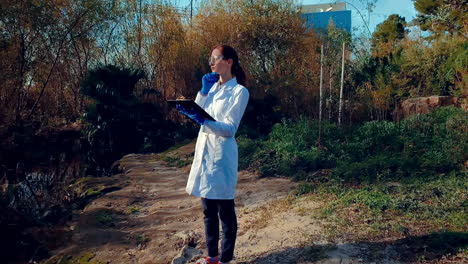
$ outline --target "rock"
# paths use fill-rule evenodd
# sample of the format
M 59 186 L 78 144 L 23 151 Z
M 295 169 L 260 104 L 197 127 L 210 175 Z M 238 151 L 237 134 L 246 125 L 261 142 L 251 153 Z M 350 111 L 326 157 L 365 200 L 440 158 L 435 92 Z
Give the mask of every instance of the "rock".
M 120 164 L 120 160 L 118 160 L 114 162 L 111 166 L 111 173 L 114 174 L 119 174 L 124 172 L 125 168 Z
M 187 246 L 194 247 L 197 245 L 200 238 L 200 235 L 192 231 L 183 231 L 176 233 L 174 236 L 179 238 L 182 239 L 184 247 L 185 245 Z
M 429 113 L 433 109 L 439 107 L 448 106 L 452 105 L 464 109 L 466 112 L 468 109 L 468 104 L 466 98 L 461 98 L 450 96 L 431 96 L 427 97 L 423 97 L 413 98 L 407 99 L 401 102 L 393 112 L 393 117 L 396 122 L 410 116 L 417 114 L 425 114 Z
M 179 254 L 175 257 L 174 258 L 171 263 L 174 264 L 186 264 L 186 263 L 194 261 L 194 260 L 202 257 L 203 252 L 200 250 L 193 247 L 188 246 L 184 246 Z

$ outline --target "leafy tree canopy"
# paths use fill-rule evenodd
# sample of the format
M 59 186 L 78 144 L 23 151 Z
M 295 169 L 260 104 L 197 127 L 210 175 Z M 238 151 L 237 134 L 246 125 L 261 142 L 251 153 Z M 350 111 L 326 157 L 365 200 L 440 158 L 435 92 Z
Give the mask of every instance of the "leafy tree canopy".
M 391 42 L 403 39 L 405 32 L 405 27 L 407 24 L 404 17 L 400 17 L 400 16 L 396 14 L 391 14 L 385 21 L 378 25 L 376 30 L 373 34 L 373 43 L 374 45 L 380 42 Z
M 463 33 L 466 37 L 467 31 L 466 22 L 468 18 L 468 0 L 414 0 L 414 6 L 418 13 L 417 15 L 416 22 L 424 31 L 429 31 L 437 35 L 448 33 L 451 35 Z

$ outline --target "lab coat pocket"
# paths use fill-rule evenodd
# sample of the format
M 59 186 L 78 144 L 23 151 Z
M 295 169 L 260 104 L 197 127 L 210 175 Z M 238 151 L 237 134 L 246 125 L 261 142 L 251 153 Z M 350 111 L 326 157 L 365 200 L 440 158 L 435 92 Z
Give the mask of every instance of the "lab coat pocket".
M 218 163 L 222 160 L 224 152 L 225 144 L 225 138 L 220 136 L 216 136 L 216 138 L 215 143 L 216 141 L 215 147 L 214 164 Z

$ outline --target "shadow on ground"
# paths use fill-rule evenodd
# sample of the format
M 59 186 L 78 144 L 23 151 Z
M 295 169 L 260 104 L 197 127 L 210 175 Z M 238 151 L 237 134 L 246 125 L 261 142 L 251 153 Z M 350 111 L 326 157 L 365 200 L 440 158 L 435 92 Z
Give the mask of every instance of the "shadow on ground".
M 365 242 L 347 243 L 335 245 L 331 244 L 321 245 L 309 245 L 299 248 L 292 248 L 258 257 L 252 260 L 239 263 L 246 264 L 297 263 L 313 263 L 317 264 L 334 263 L 411 263 L 423 260 L 428 261 L 441 259 L 445 256 L 451 255 L 455 255 L 461 251 L 468 249 L 468 233 L 464 232 L 440 232 L 422 236 L 412 236 L 397 240 L 381 242 Z

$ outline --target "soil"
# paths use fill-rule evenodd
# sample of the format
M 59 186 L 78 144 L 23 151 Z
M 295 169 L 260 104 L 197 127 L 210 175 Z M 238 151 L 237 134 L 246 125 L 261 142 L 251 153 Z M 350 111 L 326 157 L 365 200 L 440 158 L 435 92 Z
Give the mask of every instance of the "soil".
M 83 210 L 76 210 L 69 224 L 69 240 L 66 245 L 51 252 L 53 257 L 40 263 L 69 263 L 63 260 L 88 256 L 89 263 L 119 263 L 166 264 L 171 262 L 185 246 L 197 248 L 205 253 L 203 221 L 200 198 L 188 195 L 185 191 L 185 187 L 190 165 L 182 168 L 169 167 L 158 154 L 129 154 L 119 161 L 122 173 L 94 180 L 94 184 L 102 190 L 114 190 L 102 194 L 85 206 Z M 323 221 L 308 214 L 321 206 L 320 202 L 304 197 L 298 198 L 290 194 L 297 184 L 289 179 L 280 177 L 260 178 L 248 171 L 240 171 L 236 199 L 236 205 L 239 227 L 234 263 L 313 263 L 317 264 L 334 263 L 399 263 L 395 248 L 384 243 L 375 244 L 365 243 L 356 244 L 329 242 L 323 227 Z M 173 151 L 170 155 L 184 157 L 190 156 L 194 149 L 194 142 Z

